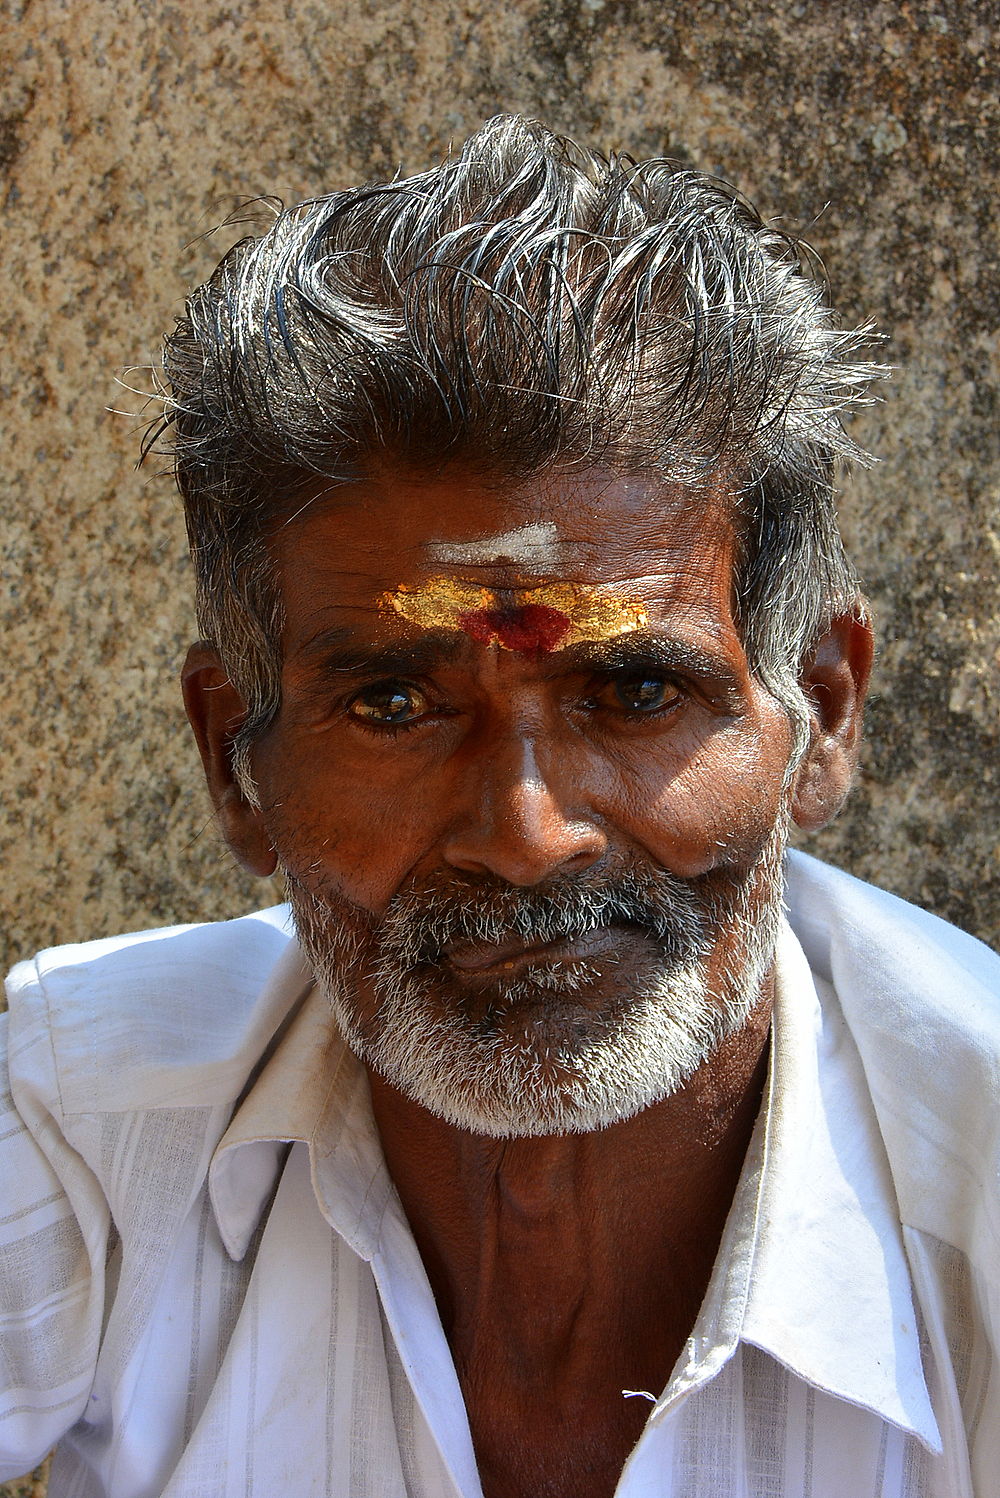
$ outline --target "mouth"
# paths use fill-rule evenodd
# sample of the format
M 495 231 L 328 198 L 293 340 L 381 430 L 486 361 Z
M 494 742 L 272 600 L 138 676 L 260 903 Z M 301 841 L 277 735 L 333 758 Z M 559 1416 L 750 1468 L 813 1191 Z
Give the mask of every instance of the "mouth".
M 578 935 L 533 942 L 516 937 L 497 943 L 484 942 L 462 943 L 446 950 L 443 955 L 452 968 L 460 975 L 480 978 L 515 977 L 533 967 L 563 965 L 569 966 L 592 959 L 613 955 L 620 947 L 625 934 L 624 928 L 613 925 L 602 925 Z

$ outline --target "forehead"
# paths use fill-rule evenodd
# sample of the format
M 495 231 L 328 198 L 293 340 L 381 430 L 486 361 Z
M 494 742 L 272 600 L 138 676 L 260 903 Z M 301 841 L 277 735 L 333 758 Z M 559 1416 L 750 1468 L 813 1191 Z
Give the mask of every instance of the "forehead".
M 547 582 L 611 584 L 681 573 L 730 582 L 735 540 L 733 495 L 722 478 L 697 489 L 655 477 L 617 475 L 594 469 L 542 473 L 513 483 L 458 468 L 430 476 L 384 466 L 363 481 L 318 489 L 270 537 L 282 591 L 316 572 L 349 593 L 366 587 L 384 589 L 441 576 L 501 586 Z

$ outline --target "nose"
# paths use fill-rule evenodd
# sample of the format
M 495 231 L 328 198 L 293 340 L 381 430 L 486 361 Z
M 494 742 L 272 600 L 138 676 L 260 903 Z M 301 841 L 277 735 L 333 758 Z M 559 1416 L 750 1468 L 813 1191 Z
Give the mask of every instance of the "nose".
M 514 731 L 488 745 L 480 746 L 468 768 L 468 795 L 458 807 L 443 849 L 445 860 L 454 868 L 476 874 L 490 874 L 518 887 L 539 884 L 557 873 L 579 872 L 600 860 L 607 850 L 607 838 L 598 820 L 579 810 L 567 811 L 553 775 L 542 773 L 536 744 L 530 736 Z

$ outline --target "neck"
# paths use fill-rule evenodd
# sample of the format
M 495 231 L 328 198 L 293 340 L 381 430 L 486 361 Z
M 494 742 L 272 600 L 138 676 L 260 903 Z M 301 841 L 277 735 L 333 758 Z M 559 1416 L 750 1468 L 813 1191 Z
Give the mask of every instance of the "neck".
M 422 1255 L 462 1385 L 481 1462 L 489 1442 L 489 1427 L 507 1384 L 529 1402 L 528 1380 L 552 1409 L 585 1409 L 596 1396 L 622 1410 L 622 1388 L 661 1392 L 698 1315 L 759 1107 L 766 1070 L 771 985 L 743 1030 L 726 1040 L 681 1090 L 635 1116 L 595 1133 L 549 1137 L 493 1139 L 454 1128 L 372 1075 L 373 1106 L 388 1165 Z M 635 1399 L 619 1417 L 631 1427 L 622 1435 L 626 1450 L 637 1437 L 649 1406 Z M 509 1390 L 501 1430 L 515 1415 Z

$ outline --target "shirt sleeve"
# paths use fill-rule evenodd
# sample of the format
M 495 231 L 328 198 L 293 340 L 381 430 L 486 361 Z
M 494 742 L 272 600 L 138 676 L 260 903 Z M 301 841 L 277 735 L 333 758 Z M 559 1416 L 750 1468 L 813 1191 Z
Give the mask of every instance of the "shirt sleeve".
M 0 1015 L 0 1480 L 17 1477 L 33 1468 L 85 1410 L 93 1383 L 101 1332 L 109 1214 L 102 1190 L 89 1167 L 67 1140 L 60 1125 L 58 1076 L 53 1056 L 44 992 L 34 964 L 22 963 L 11 974 L 7 987 L 11 1013 Z

